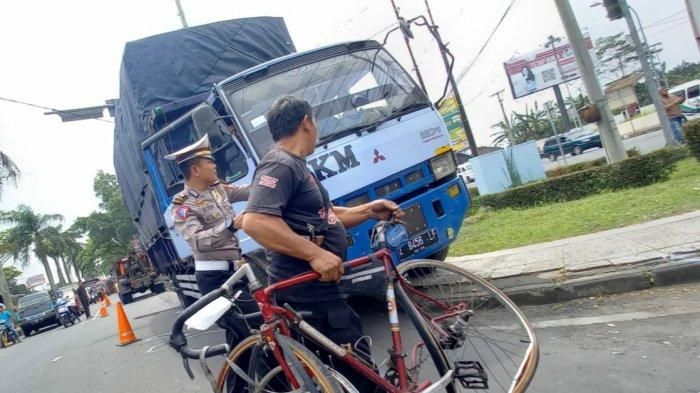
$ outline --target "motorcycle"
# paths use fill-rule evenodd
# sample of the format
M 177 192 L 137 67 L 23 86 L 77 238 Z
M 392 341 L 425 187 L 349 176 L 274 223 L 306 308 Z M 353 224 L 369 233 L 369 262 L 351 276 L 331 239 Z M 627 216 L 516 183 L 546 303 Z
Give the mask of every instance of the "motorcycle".
M 67 297 L 58 299 L 56 303 L 56 311 L 60 322 L 66 329 L 69 325 L 73 326 L 72 325 L 79 321 L 77 314 L 72 308 L 75 307 L 70 305 L 70 299 Z
M 10 342 L 16 344 L 20 342 L 19 336 L 18 335 L 14 328 L 9 328 L 5 325 L 6 321 L 0 319 L 0 345 L 3 349 L 8 346 Z

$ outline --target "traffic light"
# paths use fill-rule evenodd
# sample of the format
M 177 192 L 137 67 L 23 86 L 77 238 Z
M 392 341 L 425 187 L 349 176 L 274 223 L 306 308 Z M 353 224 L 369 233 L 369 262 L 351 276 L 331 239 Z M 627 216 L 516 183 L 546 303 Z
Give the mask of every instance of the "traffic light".
M 606 8 L 607 14 L 608 19 L 612 21 L 613 20 L 619 19 L 623 17 L 622 6 L 620 3 L 620 0 L 603 0 L 604 7 Z

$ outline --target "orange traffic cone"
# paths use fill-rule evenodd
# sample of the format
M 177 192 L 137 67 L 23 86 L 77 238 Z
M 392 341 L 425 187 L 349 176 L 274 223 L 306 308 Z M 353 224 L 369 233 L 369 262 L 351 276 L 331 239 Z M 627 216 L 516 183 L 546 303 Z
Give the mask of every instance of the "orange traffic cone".
M 109 316 L 108 310 L 107 309 L 104 303 L 105 302 L 103 302 L 99 310 L 99 314 L 98 314 L 101 318 Z
M 120 346 L 124 346 L 140 340 L 135 335 L 129 322 L 124 310 L 121 302 L 116 302 L 116 307 L 118 327 L 118 337 L 119 341 L 117 345 Z
M 111 302 L 109 298 L 110 297 L 105 294 L 103 298 L 104 300 L 105 305 L 106 307 L 110 307 L 111 306 Z

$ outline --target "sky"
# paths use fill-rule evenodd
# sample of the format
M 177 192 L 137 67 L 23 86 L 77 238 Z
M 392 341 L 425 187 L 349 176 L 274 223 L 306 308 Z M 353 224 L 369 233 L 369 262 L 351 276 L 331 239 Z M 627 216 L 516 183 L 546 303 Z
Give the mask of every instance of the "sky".
M 125 42 L 181 28 L 174 0 L 123 0 L 119 2 L 96 0 L 51 1 L 24 0 L 4 3 L 0 23 L 0 149 L 14 160 L 24 174 L 17 187 L 7 186 L 0 202 L 0 210 L 10 210 L 23 203 L 44 214 L 56 213 L 63 214 L 65 226 L 97 209 L 98 202 L 92 190 L 93 179 L 98 170 L 114 173 L 112 151 L 113 126 L 110 119 L 64 123 L 56 116 L 44 116 L 46 110 L 3 100 L 8 99 L 51 108 L 63 109 L 99 105 L 118 96 L 118 76 L 122 52 Z M 504 105 L 507 112 L 523 110 L 526 105 L 554 99 L 549 91 L 514 100 L 511 96 L 502 64 L 514 55 L 541 48 L 549 35 L 564 37 L 565 33 L 553 0 L 430 0 L 430 6 L 442 37 L 456 57 L 455 74 L 470 69 L 458 86 L 478 145 L 490 145 L 491 126 L 501 120 L 501 113 L 493 93 L 504 88 Z M 299 51 L 338 42 L 371 38 L 381 41 L 387 28 L 396 23 L 390 0 L 313 0 L 279 1 L 181 0 L 188 24 L 192 26 L 223 20 L 256 16 L 283 16 Z M 700 57 L 682 0 L 627 0 L 638 12 L 650 42 L 661 42 L 664 50 L 659 56 L 670 68 L 684 61 L 698 62 Z M 445 71 L 435 42 L 425 28 L 414 26 L 413 50 L 431 98 L 438 99 L 445 82 Z M 594 0 L 570 0 L 580 26 L 596 38 L 628 30 L 623 20 L 607 21 L 603 7 L 590 7 Z M 388 38 L 387 49 L 408 69 L 412 68 L 404 42 L 397 32 Z M 424 0 L 396 0 L 402 16 L 408 19 L 426 13 Z M 479 51 L 511 2 L 511 7 L 499 28 L 479 55 Z M 23 278 L 44 272 L 34 260 L 24 271 Z M 573 81 L 569 87 L 572 94 L 577 94 L 581 84 Z

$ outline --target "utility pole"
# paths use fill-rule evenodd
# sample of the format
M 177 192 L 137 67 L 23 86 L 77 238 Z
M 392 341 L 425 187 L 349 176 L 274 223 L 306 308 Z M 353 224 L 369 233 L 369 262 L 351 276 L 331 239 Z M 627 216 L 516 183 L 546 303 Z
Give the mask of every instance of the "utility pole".
M 693 0 L 685 0 L 687 10 L 689 19 L 693 30 L 697 46 L 700 51 L 700 5 L 697 1 Z
M 642 44 L 633 19 L 630 9 L 625 0 L 619 1 L 623 15 L 626 20 L 630 32 L 630 36 L 634 44 L 641 64 L 645 79 L 645 83 L 659 118 L 667 145 L 674 146 L 679 144 L 673 136 L 670 123 L 666 111 L 665 107 L 661 101 L 659 93 L 659 86 L 653 72 L 650 67 L 647 52 Z
M 563 148 L 561 144 L 561 138 L 560 138 L 555 125 L 551 111 L 553 110 L 549 101 L 544 103 L 547 114 L 552 130 L 553 134 L 556 138 L 557 144 L 562 158 L 564 163 L 564 167 L 568 165 L 565 154 Z
M 598 109 L 601 118 L 598 123 L 602 142 L 604 146 L 608 163 L 613 163 L 626 159 L 627 155 L 608 104 L 595 73 L 593 62 L 584 41 L 583 36 L 574 15 L 570 4 L 568 0 L 555 0 L 555 4 L 558 10 L 570 44 L 574 52 L 578 68 L 592 104 Z
M 184 12 L 181 5 L 180 0 L 175 0 L 176 5 L 178 10 L 178 15 L 180 18 L 183 28 L 188 28 L 188 26 L 187 21 L 186 21 Z
M 416 61 L 409 41 L 409 38 L 404 35 L 404 40 L 406 45 L 417 77 L 420 85 L 423 90 L 427 95 L 427 91 Z M 398 22 L 402 22 L 404 19 L 400 16 L 398 8 L 397 8 L 394 0 L 390 0 L 396 17 Z
M 451 56 L 447 47 L 442 40 L 438 30 L 438 26 L 434 22 L 427 0 L 424 1 L 430 18 L 430 24 L 428 25 L 424 17 L 422 17 L 427 27 L 435 39 L 439 47 L 441 56 L 443 61 L 450 86 L 457 105 L 462 124 L 472 156 L 478 156 L 478 152 L 476 142 L 459 93 L 457 84 L 453 75 L 448 54 Z M 407 39 L 405 35 L 403 36 Z
M 503 89 L 490 95 L 492 97 L 496 96 L 499 102 L 499 105 L 503 116 L 504 122 L 506 126 L 506 130 L 508 137 L 510 147 L 514 145 L 514 137 L 512 131 L 511 125 L 504 109 L 502 95 L 504 91 Z
M 564 133 L 572 129 L 571 123 L 565 103 L 563 99 L 559 85 L 554 85 L 553 89 L 557 103 L 564 128 Z M 561 77 L 564 82 L 564 76 L 561 70 L 556 51 L 555 43 L 561 40 L 550 35 L 547 42 L 545 43 L 545 47 L 551 47 L 557 68 L 559 73 Z

